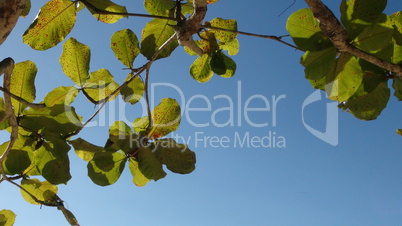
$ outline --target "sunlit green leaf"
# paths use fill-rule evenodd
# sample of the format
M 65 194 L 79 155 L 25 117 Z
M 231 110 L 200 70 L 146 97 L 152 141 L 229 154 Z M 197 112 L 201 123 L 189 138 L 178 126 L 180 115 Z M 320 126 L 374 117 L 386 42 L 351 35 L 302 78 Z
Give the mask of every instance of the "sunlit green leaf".
M 144 93 L 145 87 L 144 83 L 141 78 L 137 76 L 132 81 L 122 88 L 120 92 L 123 98 L 123 100 L 132 104 L 134 104 L 138 102 L 142 97 Z M 133 74 L 130 73 L 126 79 L 125 81 L 129 80 L 128 79 L 132 78 Z
M 334 47 L 319 51 L 308 51 L 303 55 L 301 59 L 301 63 L 305 68 L 305 77 L 309 80 L 313 87 L 313 88 L 325 90 L 326 81 L 326 77 L 330 71 L 331 67 L 335 64 L 336 60 L 337 49 Z
M 111 24 L 111 23 L 115 23 L 120 19 L 125 18 L 127 13 L 126 7 L 116 4 L 109 0 L 86 0 L 88 10 L 91 12 L 94 17 L 100 21 Z M 104 13 L 106 14 L 100 14 L 93 10 L 91 6 L 95 7 L 97 9 L 104 11 L 117 13 L 121 13 L 123 15 L 110 14 Z
M 88 175 L 94 183 L 101 186 L 105 186 L 113 184 L 118 180 L 121 174 L 124 169 L 127 158 L 126 156 L 119 152 L 96 152 L 91 160 L 89 161 L 87 166 L 88 170 Z
M 144 7 L 147 11 L 149 14 L 154 15 L 165 16 L 169 16 L 169 12 L 173 10 L 174 10 L 175 5 L 174 1 L 166 0 L 144 0 Z
M 195 169 L 195 165 L 196 161 L 195 153 L 190 150 L 185 144 L 181 144 L 177 143 L 174 139 L 169 138 L 167 139 L 160 139 L 155 141 L 155 147 L 154 152 L 157 158 L 161 163 L 166 165 L 169 170 L 175 173 L 186 174 L 191 173 Z
M 135 185 L 141 187 L 146 185 L 150 180 L 142 174 L 142 173 L 139 169 L 138 163 L 135 159 L 131 158 L 129 160 L 129 168 L 131 173 L 133 177 L 133 180 L 132 180 Z
M 326 78 L 326 82 L 325 89 L 330 99 L 335 100 L 341 102 L 348 100 L 357 90 L 361 84 L 363 79 L 363 71 L 359 63 L 357 58 L 349 54 L 342 53 L 340 57 L 337 59 L 336 63 L 332 65 Z
M 125 30 L 118 31 L 114 33 L 111 39 L 111 47 L 117 59 L 123 63 L 123 64 L 129 68 L 132 68 L 133 66 L 134 59 L 139 55 L 140 51 L 139 46 L 139 42 L 134 32 L 133 32 L 129 29 L 123 29 Z
M 171 36 L 175 34 L 175 33 L 172 27 L 167 24 L 169 23 L 165 20 L 159 19 L 155 19 L 147 23 L 142 32 L 141 47 L 141 53 L 149 60 L 151 60 L 153 56 L 156 52 Z M 178 46 L 178 42 L 174 41 L 159 54 L 157 58 L 158 59 L 170 56 L 174 49 Z
M 16 214 L 10 210 L 2 209 L 0 212 L 0 225 L 3 226 L 13 226 L 15 222 Z
M 37 68 L 34 62 L 30 61 L 26 61 L 15 64 L 13 72 L 13 76 L 11 78 L 11 82 L 10 91 L 14 94 L 28 101 L 28 102 L 32 102 L 35 100 L 36 94 L 35 84 L 34 83 L 37 72 Z M 15 113 L 19 115 L 26 107 L 25 105 L 14 99 L 12 99 L 12 103 L 14 108 Z
M 290 16 L 287 21 L 286 28 L 293 40 L 296 45 L 301 49 L 308 51 L 313 51 L 322 50 L 332 46 L 330 39 L 324 35 L 320 28 L 317 20 L 315 19 L 311 10 L 307 8 L 301 9 L 297 11 Z
M 66 105 L 70 105 L 75 99 L 79 91 L 78 89 L 72 86 L 64 87 L 65 86 L 61 86 L 54 89 L 45 96 L 44 100 L 45 104 L 47 107 L 51 107 L 55 105 L 59 105 L 61 104 Z
M 387 0 L 342 0 L 341 7 L 340 6 L 342 24 L 345 26 L 348 33 L 353 40 L 359 33 L 365 29 L 365 26 L 369 25 L 372 22 L 378 19 L 382 12 L 385 8 L 387 4 Z
M 74 107 L 62 105 L 56 105 L 52 107 L 47 107 L 38 109 L 30 108 L 24 112 L 24 116 L 20 120 L 20 125 L 32 131 L 40 132 L 46 136 L 50 136 L 63 137 L 72 133 L 79 129 L 82 126 L 81 119 L 76 113 Z
M 239 41 L 236 39 L 233 40 L 233 41 L 225 43 L 221 42 L 218 43 L 219 47 L 223 50 L 227 50 L 229 55 L 234 56 L 232 55 L 236 55 L 239 51 Z
M 154 139 L 165 136 L 170 133 L 176 130 L 179 126 L 181 118 L 181 111 L 179 105 L 175 99 L 168 98 L 164 98 L 159 105 L 154 108 L 151 113 L 152 115 L 153 124 L 151 130 L 148 135 L 149 139 Z M 147 115 L 144 118 L 134 120 L 133 126 L 138 133 L 145 130 L 149 124 L 149 119 Z
M 12 147 L 12 148 L 5 159 L 3 163 L 4 172 L 9 175 L 21 174 L 23 171 L 29 167 L 32 161 L 32 153 L 34 149 L 33 145 L 33 141 L 31 138 L 19 135 Z M 6 151 L 9 144 L 9 140 L 0 146 L 0 156 Z
M 60 57 L 60 63 L 62 67 L 63 72 L 77 85 L 81 88 L 83 86 L 88 77 L 90 57 L 91 55 L 89 47 L 79 42 L 75 38 L 71 38 L 64 42 L 62 55 Z
M 392 38 L 394 31 L 392 26 L 390 18 L 386 15 L 382 13 L 383 23 L 376 23 L 368 26 L 351 42 L 359 48 L 367 52 L 373 53 L 387 46 L 390 42 Z
M 226 20 L 227 19 L 218 18 L 214 18 L 214 19 L 210 21 L 211 26 L 213 27 L 222 28 L 228 30 L 237 31 L 237 24 L 236 20 L 232 19 Z M 237 37 L 237 33 L 236 32 L 232 32 L 217 30 L 211 29 L 211 32 L 215 34 L 216 39 L 217 39 L 222 42 L 227 43 L 232 41 Z
M 25 32 L 23 36 L 23 42 L 25 43 L 34 49 L 39 50 L 45 50 L 53 47 L 63 40 L 70 32 L 75 24 L 76 18 L 76 9 L 74 1 L 64 0 L 50 0 L 42 7 L 38 16 L 33 22 L 30 26 Z
M 110 126 L 109 133 L 109 138 L 106 143 L 105 146 L 105 150 L 110 151 L 115 151 L 122 150 L 124 153 L 129 154 L 134 154 L 134 152 L 136 152 L 140 145 L 141 140 L 138 134 L 133 132 L 131 128 L 125 123 L 122 121 L 116 121 Z
M 57 200 L 56 195 L 58 191 L 57 185 L 53 185 L 47 181 L 42 182 L 37 179 L 22 179 L 21 183 L 21 187 L 23 188 L 31 194 L 38 200 L 47 203 L 51 204 L 55 204 L 56 198 Z M 33 204 L 40 205 L 40 203 L 36 202 L 29 194 L 22 189 L 20 189 L 20 191 L 24 199 L 29 203 Z
M 114 80 L 114 78 L 112 74 L 106 69 L 99 69 L 99 70 L 91 73 L 89 78 L 86 82 L 84 86 L 85 87 L 84 89 L 85 93 L 89 96 L 91 101 L 95 101 L 95 103 L 99 102 L 99 101 L 104 99 L 113 93 L 119 86 Z M 110 97 L 108 101 L 114 100 L 118 94 L 118 92 Z
M 102 147 L 92 144 L 81 138 L 78 138 L 78 139 L 70 141 L 68 142 L 74 147 L 76 155 L 85 161 L 89 161 L 92 160 L 93 157 L 96 152 L 101 152 L 105 150 Z
M 151 179 L 156 181 L 160 179 L 165 177 L 166 175 L 162 167 L 162 163 L 158 160 L 149 147 L 144 147 L 139 149 L 138 156 L 138 165 L 141 172 L 146 178 Z
M 23 10 L 20 15 L 21 17 L 25 17 L 29 14 L 31 7 L 31 2 L 30 0 L 26 0 L 24 9 Z
M 5 113 L 5 105 L 4 100 L 1 96 L 0 98 L 0 118 L 4 118 L 3 117 Z M 5 119 L 0 125 L 0 130 L 3 130 L 9 127 L 9 119 Z
M 205 54 L 202 56 L 197 58 L 193 63 L 190 68 L 190 73 L 193 78 L 199 82 L 203 83 L 208 81 L 212 78 L 213 74 L 213 72 L 210 65 L 211 57 L 209 54 Z
M 227 56 L 221 51 L 217 51 L 217 52 L 212 53 L 211 61 L 210 62 L 211 70 L 222 77 L 228 78 L 233 76 L 235 74 L 236 68 L 236 64 L 231 58 Z
M 388 87 L 386 82 L 381 82 L 374 90 L 365 95 L 364 95 L 349 99 L 343 106 L 344 109 L 348 109 L 349 112 L 357 118 L 363 120 L 374 120 L 380 115 L 382 111 L 386 106 L 388 102 L 390 95 L 390 91 Z

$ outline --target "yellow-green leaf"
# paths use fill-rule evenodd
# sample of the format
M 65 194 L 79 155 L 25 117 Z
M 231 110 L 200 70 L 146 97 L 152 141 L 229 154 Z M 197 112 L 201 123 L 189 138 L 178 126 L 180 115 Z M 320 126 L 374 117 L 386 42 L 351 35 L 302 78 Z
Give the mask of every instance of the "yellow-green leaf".
M 213 74 L 213 72 L 210 65 L 211 57 L 209 54 L 205 54 L 202 56 L 197 58 L 193 63 L 190 68 L 190 74 L 193 78 L 199 82 L 203 83 L 208 81 L 212 78 Z
M 86 82 L 84 86 L 84 90 L 86 94 L 91 98 L 89 99 L 95 103 L 98 103 L 99 101 L 104 99 L 113 93 L 119 86 L 114 80 L 113 75 L 106 69 L 99 69 L 99 70 L 91 73 L 89 78 Z M 116 94 L 112 95 L 113 96 L 107 100 L 109 101 L 114 100 L 118 94 L 117 92 Z
M 3 226 L 13 226 L 15 222 L 16 214 L 10 210 L 2 209 L 0 212 L 0 225 Z
M 228 20 L 220 18 L 214 18 L 214 19 L 210 21 L 211 26 L 225 29 L 235 31 L 237 31 L 237 24 L 236 20 L 232 19 L 228 19 Z M 211 32 L 213 32 L 218 40 L 225 43 L 233 41 L 237 36 L 237 34 L 236 32 L 232 32 L 217 30 L 211 29 Z
M 23 36 L 23 42 L 31 47 L 36 50 L 45 50 L 55 46 L 65 38 L 70 32 L 75 24 L 76 20 L 76 9 L 75 2 L 67 0 L 51 0 L 46 3 L 41 9 L 39 14 L 30 26 L 25 32 Z
M 22 179 L 21 183 L 21 187 L 23 188 L 35 197 L 37 200 L 45 202 L 51 204 L 55 204 L 55 203 L 57 199 L 56 195 L 58 191 L 57 185 L 53 185 L 47 181 L 42 182 L 37 179 Z M 22 189 L 20 189 L 20 191 L 24 199 L 29 203 L 33 204 L 40 205 L 40 203 L 36 202 L 29 194 Z
M 134 32 L 133 32 L 129 29 L 125 29 L 120 31 L 115 32 L 111 38 L 111 47 L 117 59 L 123 63 L 123 64 L 129 68 L 133 68 L 133 62 L 140 52 L 139 46 L 139 42 Z
M 137 76 L 137 77 L 132 80 L 132 81 L 122 88 L 120 92 L 122 95 L 123 100 L 132 104 L 134 104 L 136 103 L 142 98 L 145 88 L 144 82 L 142 81 L 140 77 Z M 132 77 L 134 75 L 130 73 L 126 79 L 125 81 L 126 81 Z
M 37 72 L 37 68 L 34 62 L 30 61 L 26 61 L 15 64 L 13 72 L 13 76 L 11 78 L 11 83 L 10 92 L 30 102 L 34 102 L 36 95 L 36 91 L 34 82 Z M 15 113 L 19 115 L 26 107 L 25 105 L 14 99 L 12 99 L 12 103 L 14 108 Z
M 119 152 L 96 152 L 91 160 L 89 161 L 87 166 L 88 170 L 88 175 L 92 181 L 96 184 L 101 186 L 105 186 L 110 185 L 116 182 L 119 178 L 121 174 L 124 169 L 127 158 L 125 155 Z
M 144 175 L 139 169 L 138 163 L 136 159 L 130 158 L 129 161 L 129 168 L 131 173 L 133 177 L 133 180 L 132 180 L 135 185 L 141 187 L 146 185 L 146 184 L 151 180 L 144 176 Z
M 69 38 L 63 46 L 63 51 L 60 57 L 60 62 L 63 71 L 77 86 L 82 87 L 88 78 L 90 57 L 91 55 L 89 47 L 79 42 L 74 38 Z
M 149 138 L 154 139 L 165 136 L 170 133 L 176 130 L 179 126 L 181 119 L 181 111 L 179 105 L 175 99 L 167 98 L 161 99 L 161 103 L 152 110 L 152 116 L 153 124 L 151 129 L 148 135 Z M 136 132 L 140 132 L 145 130 L 149 124 L 149 120 L 148 115 L 144 117 L 139 119 L 134 120 L 133 126 Z
M 127 12 L 126 7 L 117 4 L 109 0 L 86 0 L 87 3 L 89 3 L 87 6 L 88 10 L 91 12 L 94 17 L 100 21 L 111 24 L 112 23 L 116 23 L 118 20 L 127 17 L 123 14 L 127 14 Z M 100 14 L 95 11 L 89 6 L 89 4 L 92 6 L 100 10 L 110 12 L 116 13 L 120 13 L 123 15 L 107 14 Z
M 89 162 L 90 161 L 91 161 L 96 152 L 100 152 L 105 150 L 103 148 L 92 144 L 83 139 L 79 138 L 78 139 L 70 141 L 68 142 L 71 144 L 72 144 L 75 150 L 76 155 L 85 161 Z
M 54 89 L 45 96 L 44 101 L 46 106 L 49 107 L 60 104 L 69 105 L 74 101 L 79 91 L 78 89 L 72 86 L 64 87 L 65 86 L 61 86 L 59 87 Z

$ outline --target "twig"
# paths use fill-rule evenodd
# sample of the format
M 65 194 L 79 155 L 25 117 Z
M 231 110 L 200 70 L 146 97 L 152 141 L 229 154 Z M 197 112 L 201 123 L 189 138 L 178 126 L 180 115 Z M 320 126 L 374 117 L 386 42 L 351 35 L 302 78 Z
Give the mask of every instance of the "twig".
M 305 51 L 300 49 L 297 46 L 293 45 L 282 40 L 283 39 L 281 38 L 286 36 L 282 36 L 264 35 L 258 34 L 246 32 L 240 31 L 231 30 L 223 28 L 215 27 L 208 25 L 201 25 L 202 28 L 216 30 L 228 32 L 244 35 L 249 36 L 261 38 L 269 39 L 277 41 L 288 46 L 301 51 Z
M 2 92 L 9 94 L 12 98 L 29 107 L 32 108 L 38 109 L 46 107 L 46 105 L 45 104 L 33 103 L 29 102 L 22 98 L 10 92 L 6 89 L 5 88 L 0 86 L 0 91 L 4 91 Z
M 357 48 L 351 44 L 348 39 L 348 36 L 344 28 L 339 21 L 328 7 L 319 0 L 305 0 L 308 5 L 312 11 L 314 16 L 319 21 L 321 30 L 323 31 L 325 35 L 329 37 L 332 42 L 337 49 L 342 52 L 347 52 L 380 67 L 392 72 L 395 72 L 398 77 L 402 78 L 402 66 L 387 62 L 364 51 Z
M 0 168 L 2 177 L 0 180 L 1 181 L 6 179 L 6 175 L 5 171 L 3 167 L 3 163 L 6 158 L 8 154 L 11 150 L 15 142 L 18 138 L 18 125 L 17 121 L 11 101 L 11 98 L 9 94 L 5 92 L 4 94 L 5 106 L 5 112 L 3 117 L 0 122 L 1 124 L 4 120 L 8 118 L 11 128 L 10 140 L 8 145 L 6 149 L 3 153 L 0 158 Z M 0 75 L 4 73 L 4 79 L 3 84 L 5 89 L 9 91 L 10 89 L 10 84 L 11 80 L 12 72 L 14 68 L 14 60 L 11 58 L 7 58 L 0 62 Z

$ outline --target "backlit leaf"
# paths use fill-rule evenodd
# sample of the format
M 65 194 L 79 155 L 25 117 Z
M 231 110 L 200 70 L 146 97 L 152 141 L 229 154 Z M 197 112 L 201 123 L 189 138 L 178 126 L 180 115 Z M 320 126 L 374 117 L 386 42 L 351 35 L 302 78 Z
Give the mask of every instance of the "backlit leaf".
M 31 7 L 31 2 L 30 0 L 26 0 L 25 4 L 25 8 L 23 10 L 20 15 L 21 17 L 25 17 L 29 14 Z
M 4 100 L 1 96 L 0 98 L 0 118 L 4 118 L 3 117 L 5 113 L 5 107 Z M 0 130 L 3 130 L 9 127 L 9 120 L 8 118 L 4 120 L 0 125 Z
M 239 51 L 239 41 L 236 39 L 232 40 L 234 41 L 223 43 L 224 42 L 219 42 L 218 44 L 221 50 L 227 50 L 229 55 L 234 56 L 232 55 L 236 55 Z
M 77 86 L 82 87 L 88 77 L 90 57 L 91 56 L 89 47 L 79 42 L 75 38 L 71 38 L 64 42 L 62 55 L 60 57 L 60 62 L 63 71 Z
M 114 33 L 111 39 L 111 47 L 117 59 L 123 63 L 123 64 L 129 68 L 132 68 L 133 66 L 134 59 L 139 55 L 140 51 L 139 46 L 139 42 L 134 32 L 133 32 L 129 29 L 123 29 L 125 30 L 118 31 Z
M 141 53 L 149 60 L 151 60 L 156 51 L 173 35 L 175 34 L 173 28 L 169 26 L 167 20 L 158 19 L 154 19 L 146 24 L 142 32 L 141 47 Z M 174 49 L 178 46 L 178 42 L 174 41 L 159 54 L 157 58 L 158 59 L 170 56 Z
M 122 150 L 124 153 L 132 155 L 135 151 L 136 152 L 140 145 L 140 138 L 138 134 L 133 132 L 131 128 L 125 123 L 122 121 L 116 121 L 110 126 L 109 131 L 109 138 L 106 143 L 105 146 L 105 150 L 114 152 L 115 151 Z
M 150 180 L 142 174 L 142 173 L 139 169 L 138 163 L 135 159 L 131 158 L 129 160 L 129 168 L 131 173 L 133 177 L 133 180 L 132 180 L 135 185 L 141 187 L 146 185 Z
M 38 16 L 33 22 L 30 26 L 25 32 L 23 36 L 23 42 L 31 47 L 36 50 L 45 50 L 55 46 L 65 38 L 70 32 L 75 24 L 76 20 L 76 11 L 75 2 L 67 0 L 50 0 L 42 7 Z
M 351 55 L 346 53 L 342 53 L 341 55 L 329 70 L 326 80 L 325 90 L 327 93 L 329 98 L 336 101 L 341 102 L 348 100 L 357 90 L 361 84 L 363 79 L 363 71 L 359 63 L 357 58 Z
M 126 7 L 116 4 L 109 0 L 86 0 L 87 3 L 100 10 L 117 13 L 126 14 L 127 14 L 127 12 Z M 94 11 L 91 7 L 87 6 L 88 10 L 91 12 L 94 17 L 100 21 L 111 24 L 112 23 L 116 23 L 118 20 L 127 17 L 124 15 L 102 14 L 100 14 Z
M 11 78 L 11 84 L 10 91 L 14 94 L 28 101 L 28 102 L 32 102 L 35 100 L 36 94 L 35 84 L 34 83 L 37 72 L 37 68 L 34 62 L 30 61 L 26 61 L 15 64 L 13 71 L 13 75 Z M 16 114 L 20 114 L 26 107 L 25 105 L 14 99 L 12 99 L 12 103 Z
M 85 87 L 84 89 L 85 93 L 89 96 L 91 101 L 95 101 L 95 103 L 99 102 L 99 101 L 104 99 L 113 93 L 119 86 L 114 80 L 114 78 L 112 74 L 106 69 L 99 69 L 99 70 L 91 73 L 89 78 L 86 82 L 84 86 Z M 112 95 L 113 96 L 107 100 L 109 101 L 114 100 L 118 94 L 117 92 L 116 94 Z
M 152 115 L 153 124 L 151 130 L 148 135 L 149 139 L 154 139 L 165 136 L 170 133 L 176 130 L 179 126 L 181 118 L 181 111 L 179 105 L 175 99 L 168 98 L 164 98 L 159 105 L 154 108 L 151 113 Z M 139 133 L 149 126 L 149 122 L 148 115 L 140 119 L 136 119 L 133 124 L 135 131 Z
M 213 27 L 222 28 L 228 30 L 237 31 L 237 24 L 236 20 L 232 19 L 226 20 L 227 19 L 218 18 L 214 18 L 214 19 L 210 21 L 211 26 Z M 232 41 L 237 37 L 237 33 L 236 32 L 232 32 L 217 30 L 211 29 L 210 32 L 214 33 L 217 40 L 221 41 L 222 42 L 227 43 Z
M 286 28 L 293 40 L 296 45 L 301 49 L 308 51 L 313 51 L 322 50 L 331 46 L 332 44 L 329 38 L 324 35 L 320 28 L 317 20 L 315 19 L 311 10 L 307 8 L 301 9 L 297 11 L 290 16 L 287 21 Z
M 160 179 L 165 177 L 166 175 L 162 167 L 162 163 L 158 160 L 149 147 L 144 147 L 139 149 L 138 156 L 138 165 L 141 172 L 146 178 L 151 179 L 156 181 Z
M 123 98 L 123 100 L 132 104 L 134 104 L 138 102 L 142 97 L 144 93 L 145 87 L 144 83 L 141 79 L 141 78 L 137 76 L 137 77 L 132 80 L 132 81 L 122 88 L 120 92 Z M 125 81 L 126 81 L 132 77 L 134 75 L 130 73 L 126 79 Z
M 75 99 L 79 91 L 78 89 L 72 86 L 64 87 L 65 86 L 61 86 L 59 87 L 54 89 L 45 96 L 44 101 L 47 107 L 51 107 L 55 105 L 59 105 L 61 104 L 66 105 L 70 105 Z
M 160 139 L 155 141 L 155 149 L 154 153 L 161 163 L 166 165 L 169 170 L 175 173 L 186 174 L 191 173 L 195 169 L 195 165 L 196 161 L 195 153 L 190 150 L 185 144 L 181 144 L 177 143 L 174 139 L 169 138 L 167 139 Z
M 58 191 L 57 185 L 53 185 L 47 181 L 42 182 L 37 179 L 22 179 L 21 183 L 21 187 L 28 191 L 31 194 L 37 199 L 44 202 L 51 204 L 55 204 L 56 200 L 57 200 L 56 195 Z M 28 193 L 21 189 L 20 190 L 21 194 L 25 200 L 29 203 L 33 204 L 40 205 L 40 203 L 36 202 Z
M 166 0 L 145 0 L 144 3 L 144 7 L 147 11 L 149 14 L 154 15 L 165 16 L 169 16 L 169 11 L 173 10 L 175 6 L 175 5 L 174 1 Z
M 96 152 L 91 160 L 89 161 L 87 166 L 88 170 L 88 175 L 92 181 L 96 184 L 101 186 L 105 186 L 113 184 L 118 180 L 121 174 L 124 169 L 125 165 L 127 159 L 125 155 L 119 152 Z
M 78 138 L 78 139 L 70 141 L 68 142 L 74 147 L 76 155 L 85 161 L 91 161 L 96 152 L 101 152 L 105 150 L 102 147 L 92 144 L 81 138 Z
M 0 225 L 3 226 L 13 226 L 15 222 L 16 214 L 10 210 L 2 209 L 0 212 Z
M 211 70 L 222 77 L 228 78 L 233 76 L 235 74 L 236 68 L 236 64 L 231 58 L 227 56 L 221 51 L 217 51 L 212 54 L 212 57 L 210 62 Z
M 79 224 L 76 218 L 72 212 L 67 209 L 62 205 L 57 206 L 58 210 L 61 210 L 66 219 L 69 223 L 72 226 L 79 226 Z
M 208 81 L 212 78 L 213 74 L 213 72 L 210 65 L 211 57 L 209 54 L 205 54 L 202 56 L 197 58 L 190 67 L 190 74 L 193 78 L 199 82 L 203 83 Z

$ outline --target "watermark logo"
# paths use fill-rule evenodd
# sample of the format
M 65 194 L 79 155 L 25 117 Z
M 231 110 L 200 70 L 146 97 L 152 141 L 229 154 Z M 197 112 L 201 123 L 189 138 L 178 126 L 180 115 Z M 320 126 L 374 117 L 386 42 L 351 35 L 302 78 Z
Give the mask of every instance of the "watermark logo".
M 322 132 L 313 128 L 305 122 L 304 113 L 305 108 L 309 105 L 315 102 L 322 100 L 321 90 L 317 90 L 308 96 L 305 100 L 302 105 L 302 119 L 304 127 L 312 134 L 323 141 L 329 144 L 334 146 L 338 145 L 338 107 L 336 102 L 328 103 L 326 105 L 326 127 L 325 132 Z

